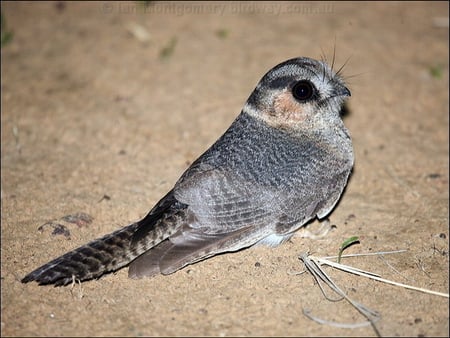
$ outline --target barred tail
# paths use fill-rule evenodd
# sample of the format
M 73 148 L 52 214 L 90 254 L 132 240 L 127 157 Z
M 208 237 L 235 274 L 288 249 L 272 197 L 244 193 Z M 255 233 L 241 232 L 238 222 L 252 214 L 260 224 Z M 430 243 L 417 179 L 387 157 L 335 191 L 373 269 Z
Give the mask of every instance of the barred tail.
M 172 190 L 164 198 L 160 200 L 147 216 L 140 221 L 132 224 L 82 246 L 59 257 L 31 272 L 22 279 L 23 283 L 34 281 L 43 284 L 67 285 L 75 279 L 81 281 L 97 278 L 106 273 L 120 269 L 173 234 L 184 221 L 186 206 L 176 201 Z
M 131 245 L 131 240 L 139 225 L 137 222 L 130 225 L 80 247 L 61 256 L 40 267 L 27 275 L 22 280 L 23 284 L 34 280 L 40 284 L 55 284 L 55 286 L 66 285 L 75 279 L 81 281 L 100 277 L 102 274 L 116 270 L 126 265 L 144 252 L 143 247 L 139 250 L 136 246 L 132 249 Z

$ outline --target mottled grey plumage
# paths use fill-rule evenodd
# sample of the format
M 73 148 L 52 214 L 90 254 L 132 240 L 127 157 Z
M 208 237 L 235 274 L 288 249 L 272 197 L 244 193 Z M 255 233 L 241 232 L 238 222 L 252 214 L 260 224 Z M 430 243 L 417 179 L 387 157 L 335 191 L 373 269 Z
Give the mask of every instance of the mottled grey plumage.
M 185 266 L 219 253 L 238 250 L 259 243 L 277 245 L 291 237 L 296 230 L 315 217 L 323 218 L 334 208 L 345 186 L 353 165 L 353 153 L 351 139 L 339 115 L 344 100 L 350 93 L 339 76 L 323 62 L 307 58 L 295 58 L 282 63 L 271 70 L 262 78 L 244 106 L 241 113 L 221 138 L 190 166 L 167 195 L 140 221 L 63 255 L 25 276 L 23 282 L 36 281 L 41 284 L 65 285 L 74 279 L 81 280 L 92 279 L 130 264 L 129 276 L 133 278 L 172 273 Z

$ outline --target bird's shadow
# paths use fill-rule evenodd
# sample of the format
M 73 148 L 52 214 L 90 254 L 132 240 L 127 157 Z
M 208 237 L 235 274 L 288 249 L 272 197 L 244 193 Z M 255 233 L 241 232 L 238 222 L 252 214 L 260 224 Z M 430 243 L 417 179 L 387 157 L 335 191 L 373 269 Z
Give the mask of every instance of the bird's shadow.
M 351 110 L 349 108 L 347 103 L 344 103 L 344 104 L 340 112 L 340 116 L 343 118 L 346 118 L 351 115 Z

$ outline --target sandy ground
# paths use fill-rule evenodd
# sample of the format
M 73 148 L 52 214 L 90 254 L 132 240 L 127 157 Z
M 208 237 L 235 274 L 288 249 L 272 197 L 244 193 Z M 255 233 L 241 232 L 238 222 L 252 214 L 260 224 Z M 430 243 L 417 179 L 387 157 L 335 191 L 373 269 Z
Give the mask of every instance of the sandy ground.
M 407 253 L 346 259 L 346 263 L 381 274 L 387 279 L 448 293 L 449 272 L 448 217 L 449 196 L 448 3 L 243 3 L 154 3 L 147 7 L 133 3 L 2 3 L 2 14 L 13 37 L 1 50 L 1 291 L 1 336 L 89 336 L 196 335 L 375 336 L 373 328 L 342 329 L 318 324 L 303 316 L 304 308 L 322 319 L 344 323 L 362 322 L 366 319 L 345 302 L 331 303 L 325 299 L 311 276 L 288 274 L 303 269 L 297 255 L 308 250 L 318 256 L 335 255 L 342 241 L 351 236 L 360 236 L 360 244 L 348 248 L 347 254 L 407 249 Z M 141 218 L 168 191 L 185 168 L 221 135 L 238 113 L 261 76 L 274 65 L 294 56 L 332 57 L 335 45 L 337 67 L 349 60 L 343 71 L 352 93 L 345 122 L 353 137 L 356 161 L 354 172 L 341 202 L 329 218 L 337 228 L 320 241 L 297 237 L 275 249 L 259 247 L 213 258 L 191 266 L 172 275 L 140 280 L 127 279 L 127 268 L 80 286 L 58 288 L 19 283 L 22 277 L 36 267 L 88 241 Z M 336 282 L 354 299 L 382 314 L 376 325 L 382 336 L 447 336 L 449 328 L 448 298 L 429 295 L 327 269 Z M 61 217 L 83 211 L 94 218 L 91 224 L 63 223 Z M 68 232 L 57 235 L 51 225 L 37 229 L 48 221 L 63 224 Z

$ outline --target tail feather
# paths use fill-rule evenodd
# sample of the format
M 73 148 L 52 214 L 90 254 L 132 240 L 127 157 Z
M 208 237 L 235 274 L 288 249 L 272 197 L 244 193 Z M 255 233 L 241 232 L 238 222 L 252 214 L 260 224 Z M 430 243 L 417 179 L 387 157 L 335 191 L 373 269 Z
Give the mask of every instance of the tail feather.
M 96 278 L 108 272 L 114 271 L 126 265 L 141 254 L 144 248 L 130 247 L 131 240 L 138 226 L 137 222 L 132 224 L 91 242 L 65 254 L 55 259 L 26 275 L 22 280 L 23 284 L 34 280 L 40 284 L 55 284 L 55 286 L 66 285 L 75 279 L 81 281 Z M 155 246 L 155 243 L 150 244 Z
M 104 274 L 122 268 L 147 251 L 160 243 L 173 234 L 184 221 L 186 217 L 186 206 L 178 202 L 173 195 L 171 190 L 166 196 L 162 198 L 148 214 L 140 221 L 132 224 L 102 237 L 65 254 L 31 272 L 22 279 L 23 284 L 34 280 L 40 284 L 55 284 L 55 286 L 66 285 L 70 283 L 75 279 L 81 281 L 98 278 Z

